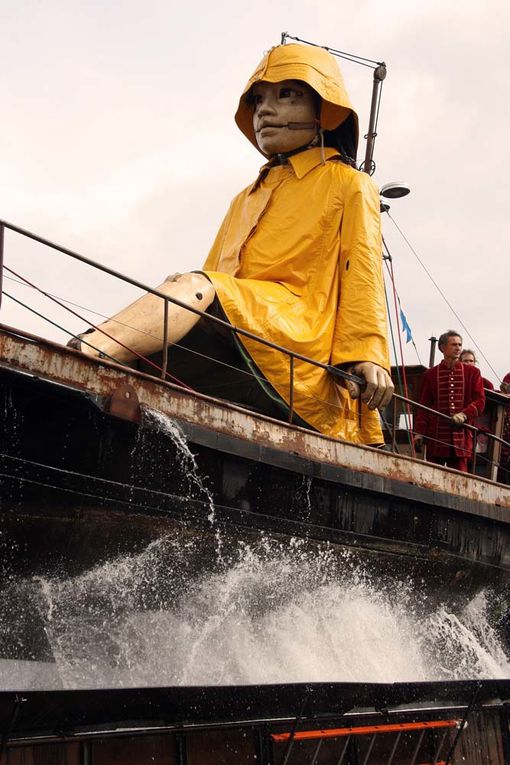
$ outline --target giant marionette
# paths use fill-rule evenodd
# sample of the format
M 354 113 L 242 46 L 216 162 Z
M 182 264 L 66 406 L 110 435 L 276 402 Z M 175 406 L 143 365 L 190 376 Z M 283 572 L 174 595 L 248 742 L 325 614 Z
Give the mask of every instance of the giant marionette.
M 170 277 L 157 289 L 176 300 L 225 319 L 229 323 L 314 360 L 353 372 L 367 380 L 362 394 L 352 382 L 345 388 L 330 372 L 299 359 L 294 360 L 294 386 L 290 394 L 289 357 L 274 348 L 221 328 L 180 306 L 170 303 L 168 317 L 169 371 L 198 391 L 239 402 L 274 416 L 284 416 L 292 394 L 294 421 L 327 435 L 374 445 L 382 442 L 377 408 L 388 404 L 393 388 L 390 377 L 380 238 L 379 197 L 373 180 L 353 167 L 358 135 L 357 117 L 351 106 L 336 60 L 324 49 L 295 44 L 276 46 L 262 60 L 243 91 L 235 119 L 242 132 L 268 160 L 253 183 L 234 198 L 202 270 Z M 134 356 L 127 348 L 145 356 L 162 351 L 162 299 L 148 293 L 85 337 L 80 344 L 84 354 L 105 354 L 128 363 Z

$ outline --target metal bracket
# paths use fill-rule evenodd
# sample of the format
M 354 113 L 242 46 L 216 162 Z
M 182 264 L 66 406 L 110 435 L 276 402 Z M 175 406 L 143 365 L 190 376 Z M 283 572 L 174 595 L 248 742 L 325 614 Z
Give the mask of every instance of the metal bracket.
M 141 422 L 141 409 L 137 394 L 134 388 L 128 384 L 122 384 L 116 389 L 107 401 L 105 407 L 105 411 L 112 416 L 138 424 Z

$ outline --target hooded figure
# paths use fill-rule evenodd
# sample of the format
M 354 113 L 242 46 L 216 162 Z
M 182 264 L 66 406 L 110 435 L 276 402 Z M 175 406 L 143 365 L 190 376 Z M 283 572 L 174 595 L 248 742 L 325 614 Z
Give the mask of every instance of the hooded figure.
M 170 277 L 158 290 L 215 315 L 266 340 L 327 365 L 337 365 L 364 375 L 369 383 L 362 396 L 370 405 L 361 404 L 326 370 L 294 357 L 294 382 L 291 388 L 289 355 L 227 330 L 223 339 L 216 326 L 173 304 L 169 304 L 169 371 L 199 391 L 255 406 L 258 410 L 287 419 L 291 395 L 293 402 L 293 421 L 327 435 L 359 443 L 376 444 L 383 442 L 376 406 L 387 402 L 393 389 L 389 374 L 386 312 L 383 285 L 378 191 L 369 176 L 353 168 L 359 127 L 335 59 L 322 48 L 291 44 L 275 47 L 263 58 L 241 95 L 235 120 L 246 137 L 269 159 L 254 182 L 233 200 L 202 271 Z M 161 349 L 161 300 L 150 293 L 95 330 L 85 351 L 95 356 L 99 350 L 124 361 L 132 357 L 126 351 L 127 346 L 147 355 Z M 198 372 L 193 363 L 223 344 L 230 346 L 217 367 L 206 365 Z M 229 395 L 220 378 L 236 366 L 238 375 Z M 183 346 L 189 350 L 184 364 L 178 362 Z M 248 395 L 240 396 L 248 381 Z
M 258 179 L 234 199 L 203 268 L 230 323 L 322 363 L 348 367 L 357 361 L 370 361 L 389 371 L 386 310 L 383 285 L 378 191 L 369 176 L 354 169 L 343 159 L 338 148 L 316 146 L 290 155 L 282 162 L 271 161 L 261 169 Z M 235 122 L 250 141 L 258 148 L 249 96 L 257 81 L 276 83 L 288 79 L 307 83 L 320 97 L 319 122 L 328 142 L 355 148 L 357 141 L 357 117 L 352 109 L 336 60 L 323 49 L 299 45 L 283 45 L 272 49 L 261 61 L 242 93 Z M 378 413 L 359 406 L 327 371 L 295 358 L 293 402 L 296 413 L 306 423 L 324 434 L 362 443 L 382 443 Z M 290 393 L 289 358 L 278 352 L 240 335 L 237 340 L 279 397 L 288 403 Z

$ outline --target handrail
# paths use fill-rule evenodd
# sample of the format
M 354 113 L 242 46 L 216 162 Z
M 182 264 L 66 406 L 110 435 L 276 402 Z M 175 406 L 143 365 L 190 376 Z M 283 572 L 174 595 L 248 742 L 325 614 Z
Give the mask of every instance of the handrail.
M 189 305 L 178 299 L 170 296 L 137 280 L 89 258 L 26 230 L 0 219 L 0 226 L 47 246 L 101 271 L 163 299 L 164 300 L 185 309 L 233 332 L 249 338 L 280 352 L 324 369 L 330 371 L 330 365 L 311 359 L 302 354 L 297 353 L 248 331 L 227 322 L 202 310 Z M 357 376 L 338 369 L 337 373 L 342 379 L 352 381 L 362 386 L 366 383 L 363 378 Z
M 165 305 L 164 318 L 164 333 L 162 337 L 167 338 L 168 316 L 168 304 L 172 303 L 234 333 L 251 339 L 288 356 L 290 364 L 290 383 L 289 422 L 292 422 L 294 403 L 294 361 L 298 359 L 323 369 L 342 380 L 355 382 L 363 388 L 366 384 L 363 378 L 334 366 L 312 359 L 259 336 L 254 333 L 231 324 L 227 321 L 185 303 L 177 298 L 168 295 L 142 282 L 72 250 L 31 232 L 7 221 L 0 219 L 0 289 L 2 285 L 4 242 L 4 230 L 7 229 L 59 252 L 162 299 Z M 510 448 L 510 443 L 492 433 L 485 432 L 473 425 L 464 422 L 460 427 L 473 433 L 473 461 L 476 461 L 476 434 L 483 433 L 490 439 Z M 414 408 L 418 408 L 445 420 L 451 421 L 451 417 L 404 396 L 394 393 L 394 399 Z M 163 341 L 163 355 L 162 376 L 165 377 L 168 363 L 168 343 Z

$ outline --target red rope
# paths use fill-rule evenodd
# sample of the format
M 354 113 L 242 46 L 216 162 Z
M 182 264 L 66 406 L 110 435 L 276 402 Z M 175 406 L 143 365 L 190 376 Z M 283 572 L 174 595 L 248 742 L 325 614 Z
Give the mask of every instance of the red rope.
M 402 341 L 398 305 L 398 299 L 394 275 L 392 259 L 389 260 L 390 269 L 390 273 L 393 291 L 397 329 L 401 358 L 401 367 L 404 390 L 404 396 L 409 399 L 407 380 L 405 367 Z M 412 428 L 410 428 L 411 437 L 410 441 L 412 456 L 416 457 Z M 406 403 L 405 406 L 406 412 L 410 424 L 412 415 L 410 406 Z
M 78 318 L 86 324 L 91 324 L 94 330 L 98 331 L 110 339 L 135 356 L 160 372 L 162 372 L 162 368 L 147 357 L 137 352 L 133 349 L 125 345 L 121 342 L 99 327 L 93 324 L 87 320 L 81 315 L 51 295 L 35 285 L 12 269 L 4 265 L 4 269 L 8 271 L 41 294 L 42 294 Z M 182 381 L 172 375 L 168 371 L 164 374 L 173 382 L 191 391 L 194 390 Z

